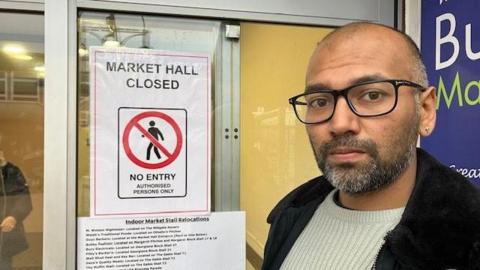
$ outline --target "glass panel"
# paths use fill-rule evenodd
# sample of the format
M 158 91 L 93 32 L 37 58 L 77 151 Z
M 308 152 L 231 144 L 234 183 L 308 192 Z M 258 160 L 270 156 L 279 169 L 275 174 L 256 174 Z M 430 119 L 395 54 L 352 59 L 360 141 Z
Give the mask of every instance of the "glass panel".
M 247 223 L 247 257 L 252 266 L 259 270 L 269 227 L 265 221 L 268 214 L 281 198 L 297 186 L 319 174 L 309 144 L 304 125 L 297 120 L 288 98 L 303 92 L 305 80 L 305 72 L 309 57 L 318 41 L 332 30 L 328 28 L 256 23 L 242 23 L 241 52 L 241 125 L 243 131 L 241 147 L 241 187 L 240 194 L 241 209 L 246 211 Z
M 42 263 L 43 200 L 43 169 L 44 149 L 43 145 L 44 125 L 43 83 L 44 73 L 44 15 L 0 12 L 0 146 L 0 220 L 1 224 L 0 241 L 0 269 L 41 269 Z
M 90 216 L 89 210 L 90 196 L 90 173 L 89 169 L 90 161 L 90 144 L 89 133 L 90 125 L 89 121 L 90 117 L 89 99 L 90 95 L 89 76 L 89 60 L 88 49 L 92 46 L 141 48 L 189 52 L 210 53 L 211 59 L 215 59 L 215 51 L 218 47 L 220 22 L 188 19 L 166 18 L 154 16 L 91 12 L 79 12 L 79 31 L 78 40 L 79 44 L 78 79 L 78 172 L 77 176 L 78 182 L 78 217 Z M 211 64 L 215 71 L 214 60 Z

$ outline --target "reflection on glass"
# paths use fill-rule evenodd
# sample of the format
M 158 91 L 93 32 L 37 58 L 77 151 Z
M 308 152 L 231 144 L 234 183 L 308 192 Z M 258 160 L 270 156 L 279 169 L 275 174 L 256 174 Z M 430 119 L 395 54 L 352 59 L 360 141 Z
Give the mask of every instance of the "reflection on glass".
M 0 239 L 1 243 L 0 250 L 2 256 L 0 260 L 0 269 L 12 269 L 12 257 L 17 254 L 28 249 L 28 245 L 26 237 L 23 223 L 25 219 L 30 213 L 32 209 L 32 204 L 28 186 L 25 178 L 20 168 L 7 160 L 4 155 L 3 151 L 0 151 Z
M 43 141 L 44 127 L 43 123 L 44 115 L 43 95 L 44 89 L 44 40 L 43 15 L 0 12 L 0 167 L 0 269 L 4 270 L 13 269 L 41 269 L 42 261 L 43 201 Z
M 77 181 L 78 199 L 77 204 L 78 216 L 89 216 L 89 194 L 90 190 L 89 183 L 90 179 L 89 174 L 90 147 L 89 142 L 89 121 L 90 117 L 89 98 L 89 47 L 93 46 L 114 47 L 121 47 L 164 50 L 210 53 L 211 59 L 215 59 L 214 53 L 219 43 L 220 22 L 216 22 L 199 20 L 157 17 L 153 16 L 93 12 L 81 12 L 79 15 L 78 56 L 78 131 L 78 160 Z M 216 69 L 213 61 L 212 68 Z

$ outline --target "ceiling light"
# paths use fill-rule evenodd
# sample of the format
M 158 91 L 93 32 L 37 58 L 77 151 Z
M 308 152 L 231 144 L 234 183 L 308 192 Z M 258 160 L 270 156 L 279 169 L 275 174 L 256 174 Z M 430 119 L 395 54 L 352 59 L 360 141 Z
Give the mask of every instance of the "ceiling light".
M 87 56 L 88 54 L 88 50 L 86 48 L 80 47 L 78 51 L 79 56 L 82 57 Z
M 45 72 L 45 67 L 43 66 L 35 66 L 34 69 L 35 71 L 40 72 Z
M 111 33 L 104 37 L 104 39 L 103 46 L 109 48 L 113 48 L 120 47 L 121 44 L 120 43 L 117 39 L 115 34 L 113 33 Z
M 8 54 L 25 54 L 25 48 L 20 46 L 21 45 L 12 44 L 8 44 L 10 45 L 6 45 L 3 47 L 3 51 Z
M 104 47 L 109 48 L 113 48 L 120 47 L 120 42 L 116 40 L 106 40 L 103 44 Z
M 120 42 L 119 42 L 115 40 L 108 40 L 103 43 L 104 48 L 105 47 L 110 48 L 120 47 Z
M 19 60 L 23 60 L 28 61 L 33 59 L 33 57 L 29 55 L 25 54 L 14 54 L 16 55 L 12 55 L 12 57 Z

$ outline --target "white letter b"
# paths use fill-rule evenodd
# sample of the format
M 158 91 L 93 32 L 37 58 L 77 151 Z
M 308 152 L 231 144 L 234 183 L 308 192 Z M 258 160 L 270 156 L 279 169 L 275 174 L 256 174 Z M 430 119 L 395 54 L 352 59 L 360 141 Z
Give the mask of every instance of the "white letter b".
M 454 63 L 458 56 L 459 52 L 459 42 L 457 38 L 453 36 L 456 26 L 456 21 L 454 15 L 450 13 L 446 13 L 441 15 L 436 18 L 436 52 L 435 50 L 436 56 L 436 61 L 435 66 L 436 70 L 442 69 L 447 67 Z M 441 45 L 448 42 L 453 45 L 453 53 L 447 61 L 441 62 Z M 449 31 L 447 35 L 441 38 L 441 22 L 447 19 L 450 23 L 450 27 Z

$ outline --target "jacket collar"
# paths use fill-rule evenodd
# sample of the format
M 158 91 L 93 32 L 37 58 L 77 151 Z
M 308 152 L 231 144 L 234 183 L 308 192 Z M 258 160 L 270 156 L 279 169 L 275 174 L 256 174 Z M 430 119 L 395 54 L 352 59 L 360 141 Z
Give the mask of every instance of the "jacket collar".
M 462 266 L 467 269 L 476 269 L 468 265 L 469 257 L 476 256 L 476 261 L 480 261 L 480 220 L 480 194 L 478 189 L 470 183 L 468 179 L 441 164 L 425 151 L 417 149 L 417 173 L 415 186 L 399 223 L 386 239 L 386 244 L 397 259 L 406 265 L 421 265 L 423 269 L 442 269 Z

